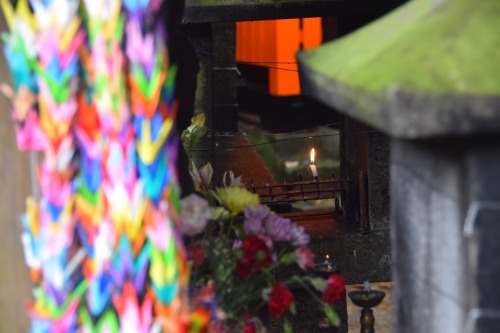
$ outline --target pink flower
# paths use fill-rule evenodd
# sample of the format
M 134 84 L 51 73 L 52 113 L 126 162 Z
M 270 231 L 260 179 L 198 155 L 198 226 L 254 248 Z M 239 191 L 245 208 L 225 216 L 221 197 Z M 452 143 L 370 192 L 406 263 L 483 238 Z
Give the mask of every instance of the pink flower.
M 302 270 L 306 270 L 308 267 L 312 267 L 314 264 L 314 260 L 315 256 L 313 252 L 308 248 L 304 246 L 301 246 L 295 250 L 296 259 L 297 263 Z
M 273 246 L 273 241 L 270 237 L 263 234 L 261 234 L 257 235 L 257 237 L 264 241 L 269 249 L 272 250 Z
M 189 236 L 194 236 L 202 232 L 211 216 L 211 212 L 208 201 L 195 194 L 192 194 L 182 199 L 181 204 L 182 209 L 180 217 L 181 222 L 180 227 L 183 233 Z

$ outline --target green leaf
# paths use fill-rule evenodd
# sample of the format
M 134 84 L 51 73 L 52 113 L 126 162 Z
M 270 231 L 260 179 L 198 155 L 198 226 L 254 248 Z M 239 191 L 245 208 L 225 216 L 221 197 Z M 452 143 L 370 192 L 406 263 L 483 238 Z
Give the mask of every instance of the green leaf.
M 289 322 L 288 318 L 285 318 L 284 323 L 284 333 L 293 333 L 293 331 L 291 323 Z
M 289 252 L 281 257 L 280 260 L 283 264 L 288 265 L 289 265 L 295 262 L 296 257 L 294 252 Z
M 208 130 L 208 128 L 204 126 L 200 127 L 197 127 L 192 130 L 189 137 L 188 149 L 192 149 L 197 143 L 200 139 Z
M 170 203 L 172 205 L 175 207 L 176 211 L 180 212 L 182 209 L 180 188 L 179 186 L 171 186 Z
M 233 250 L 233 253 L 236 259 L 239 259 L 243 257 L 243 251 L 240 249 L 236 249 L 238 250 Z
M 330 321 L 334 326 L 338 327 L 340 323 L 340 320 L 337 314 L 333 309 L 332 307 L 325 303 L 324 304 L 323 309 L 325 314 Z
M 164 84 L 167 91 L 172 91 L 174 87 L 177 74 L 177 65 L 175 64 L 171 64 L 168 71 L 166 80 L 165 80 Z
M 315 278 L 311 278 L 309 282 L 317 291 L 322 292 L 327 288 L 328 284 L 326 280 L 320 277 L 313 277 Z
M 234 227 L 234 231 L 236 235 L 237 238 L 242 239 L 245 237 L 245 233 L 243 229 L 242 225 L 235 225 Z
M 292 303 L 289 308 L 289 309 L 293 315 L 296 315 L 296 304 L 294 303 Z
M 181 136 L 181 140 L 182 142 L 187 144 L 189 142 L 186 140 L 189 140 L 190 132 L 189 130 L 185 129 L 184 131 L 183 129 Z
M 205 115 L 202 113 L 197 115 L 193 117 L 192 116 L 191 123 L 196 127 L 202 127 L 205 125 L 206 119 Z

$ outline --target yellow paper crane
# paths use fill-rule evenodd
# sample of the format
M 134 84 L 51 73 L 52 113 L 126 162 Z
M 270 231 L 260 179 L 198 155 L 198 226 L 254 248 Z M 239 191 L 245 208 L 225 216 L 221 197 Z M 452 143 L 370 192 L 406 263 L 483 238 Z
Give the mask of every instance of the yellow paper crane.
M 142 126 L 142 136 L 140 140 L 138 140 L 137 146 L 137 150 L 140 158 L 143 163 L 147 165 L 151 165 L 155 160 L 157 156 L 159 151 L 162 147 L 173 126 L 173 119 L 166 119 L 162 125 L 160 131 L 156 140 L 152 141 L 151 134 L 151 123 L 149 119 L 144 119 Z
M 61 40 L 59 52 L 62 54 L 64 54 L 68 51 L 72 41 L 73 41 L 79 29 L 81 24 L 81 20 L 78 18 L 74 18 L 70 21 L 69 25 L 66 30 L 62 32 L 61 37 L 60 35 Z
M 18 0 L 15 9 L 9 0 L 0 0 L 0 4 L 6 20 L 9 30 L 12 31 L 16 20 L 18 18 L 28 24 L 32 31 L 35 31 L 37 26 L 35 16 L 31 11 L 27 0 Z

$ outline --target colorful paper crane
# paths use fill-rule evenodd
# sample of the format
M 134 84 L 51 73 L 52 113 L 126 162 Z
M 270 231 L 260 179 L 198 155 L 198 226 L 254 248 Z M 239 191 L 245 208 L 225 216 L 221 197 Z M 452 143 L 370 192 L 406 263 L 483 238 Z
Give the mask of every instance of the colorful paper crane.
M 176 229 L 176 223 L 179 192 L 175 169 L 177 154 L 176 134 L 173 128 L 178 103 L 174 99 L 176 67 L 170 64 L 165 29 L 156 18 L 163 0 L 29 0 L 19 0 L 14 7 L 9 0 L 0 0 L 10 30 L 2 36 L 5 58 L 12 74 L 13 88 L 3 84 L 0 89 L 11 101 L 19 149 L 42 151 L 44 157 L 38 168 L 38 178 L 42 196 L 36 201 L 30 197 L 26 214 L 22 217 L 23 229 L 22 241 L 27 265 L 31 271 L 35 287 L 33 303 L 30 307 L 33 333 L 80 332 L 88 333 L 143 332 L 161 331 L 184 332 L 184 317 L 188 274 L 182 242 Z

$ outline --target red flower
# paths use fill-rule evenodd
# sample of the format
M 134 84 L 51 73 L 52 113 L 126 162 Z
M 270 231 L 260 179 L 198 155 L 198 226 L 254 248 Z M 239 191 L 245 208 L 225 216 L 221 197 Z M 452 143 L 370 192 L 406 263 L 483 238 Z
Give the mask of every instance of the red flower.
M 327 279 L 328 284 L 327 288 L 323 291 L 322 300 L 328 303 L 332 304 L 341 300 L 345 293 L 345 279 L 343 275 L 337 274 L 333 274 Z
M 256 328 L 254 323 L 246 323 L 244 327 L 244 332 L 242 333 L 256 333 Z
M 187 247 L 187 259 L 192 262 L 194 266 L 200 266 L 204 262 L 206 258 L 205 251 L 201 243 L 197 242 L 197 243 L 192 244 Z
M 241 259 L 237 262 L 237 270 L 240 277 L 245 278 L 252 272 L 269 266 L 273 263 L 272 257 L 269 249 L 266 244 L 263 240 L 256 236 L 246 236 L 241 247 L 243 251 L 243 255 Z
M 293 295 L 287 287 L 278 282 L 273 282 L 272 289 L 269 295 L 268 309 L 270 314 L 274 317 L 279 318 L 288 307 L 293 303 L 294 299 Z
M 250 316 L 246 316 L 246 320 L 244 325 L 244 329 L 243 333 L 257 333 L 257 329 L 252 317 Z

